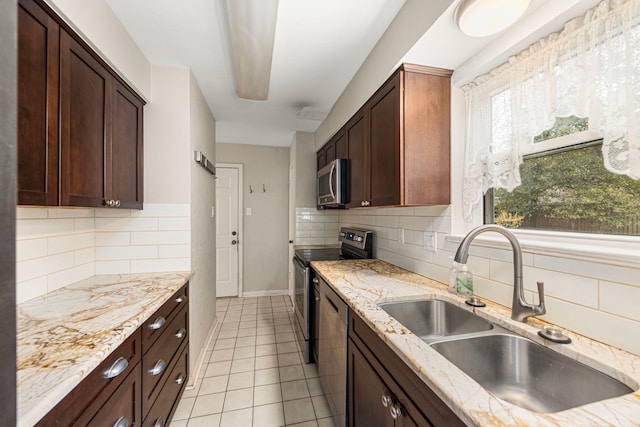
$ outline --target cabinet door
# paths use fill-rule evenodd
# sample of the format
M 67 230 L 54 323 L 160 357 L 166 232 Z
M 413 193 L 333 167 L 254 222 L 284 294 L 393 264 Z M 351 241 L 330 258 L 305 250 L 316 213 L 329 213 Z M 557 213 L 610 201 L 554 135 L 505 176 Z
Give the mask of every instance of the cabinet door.
M 400 73 L 398 73 L 385 84 L 371 99 L 367 105 L 370 116 L 371 176 L 371 206 L 380 206 L 399 205 L 401 192 L 400 181 L 401 172 L 400 165 L 401 152 L 400 131 Z
M 135 369 L 128 376 L 108 400 L 104 404 L 98 412 L 88 424 L 78 424 L 79 426 L 86 425 L 89 427 L 110 426 L 115 426 L 119 420 L 127 420 L 130 426 L 141 426 L 142 420 L 142 416 L 140 403 L 141 397 L 141 370 L 139 362 Z
M 394 419 L 390 416 L 389 407 L 385 407 L 382 403 L 383 397 L 390 397 L 391 395 L 378 375 L 355 345 L 353 341 L 349 340 L 348 351 L 348 377 L 349 427 L 367 427 L 371 426 L 390 427 L 394 427 Z
M 59 66 L 59 25 L 32 0 L 20 0 L 18 10 L 18 182 L 18 204 L 51 206 L 58 204 L 58 106 Z
M 319 170 L 323 168 L 327 164 L 325 147 L 323 146 L 317 153 L 317 170 Z
M 61 205 L 70 206 L 99 207 L 103 206 L 108 196 L 107 192 L 111 179 L 111 170 L 106 166 L 111 164 L 111 148 L 109 143 L 111 139 L 111 88 L 112 80 L 108 71 L 82 46 L 63 30 L 61 36 L 61 153 Z
M 345 132 L 347 146 L 348 164 L 348 183 L 347 206 L 348 208 L 365 206 L 365 202 L 369 201 L 370 182 L 369 179 L 369 146 L 366 135 L 367 119 L 364 109 L 360 109 L 347 124 Z
M 335 159 L 344 159 L 348 157 L 346 135 L 345 137 L 344 129 L 341 129 L 335 138 Z
M 325 153 L 326 163 L 328 164 L 334 160 L 336 159 L 335 140 L 331 139 L 325 146 Z
M 132 93 L 121 83 L 114 81 L 113 86 L 112 135 L 111 150 L 112 161 L 111 165 L 112 185 L 110 197 L 120 202 L 118 207 L 142 209 L 143 191 L 143 104 L 139 98 Z

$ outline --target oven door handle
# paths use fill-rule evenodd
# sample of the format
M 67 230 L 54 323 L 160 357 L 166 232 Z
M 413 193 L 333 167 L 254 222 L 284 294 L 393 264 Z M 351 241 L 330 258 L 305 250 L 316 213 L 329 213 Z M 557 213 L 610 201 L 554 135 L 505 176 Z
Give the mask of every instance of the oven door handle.
M 294 256 L 293 261 L 296 266 L 297 267 L 302 270 L 305 270 L 306 268 L 302 262 L 296 257 L 295 258 Z

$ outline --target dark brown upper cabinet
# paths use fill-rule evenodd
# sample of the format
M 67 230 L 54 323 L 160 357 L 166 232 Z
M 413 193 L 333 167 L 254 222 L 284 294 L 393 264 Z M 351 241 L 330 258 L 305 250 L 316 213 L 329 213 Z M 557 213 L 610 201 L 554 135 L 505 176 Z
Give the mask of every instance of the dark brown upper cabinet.
M 452 71 L 430 67 L 407 64 L 403 64 L 346 124 L 345 129 L 349 175 L 349 191 L 347 207 L 434 205 L 450 204 L 450 78 Z
M 52 206 L 58 204 L 58 129 L 59 83 L 59 37 L 60 27 L 49 15 L 32 1 L 20 1 L 18 9 L 18 142 L 18 204 Z
M 40 0 L 20 0 L 19 45 L 19 86 L 25 88 L 19 92 L 19 126 L 18 155 L 19 161 L 18 204 L 94 207 L 113 207 L 142 209 L 143 197 L 143 100 L 131 90 L 107 64 Z

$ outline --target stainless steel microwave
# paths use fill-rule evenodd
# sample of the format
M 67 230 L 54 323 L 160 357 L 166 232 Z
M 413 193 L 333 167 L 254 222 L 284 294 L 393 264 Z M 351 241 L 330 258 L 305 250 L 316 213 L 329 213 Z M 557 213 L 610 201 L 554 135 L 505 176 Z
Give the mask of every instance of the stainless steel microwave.
M 347 200 L 347 159 L 337 159 L 332 161 L 327 165 L 318 171 L 317 178 L 317 184 L 318 206 L 329 207 L 343 207 Z

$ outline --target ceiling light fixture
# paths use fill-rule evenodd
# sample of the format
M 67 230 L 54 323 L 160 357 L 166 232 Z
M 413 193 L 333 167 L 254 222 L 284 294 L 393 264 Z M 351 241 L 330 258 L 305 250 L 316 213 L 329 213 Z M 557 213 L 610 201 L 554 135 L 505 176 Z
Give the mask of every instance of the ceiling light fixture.
M 226 3 L 235 82 L 237 95 L 243 99 L 259 101 L 265 101 L 268 97 L 278 4 L 278 0 L 227 0 Z
M 531 0 L 462 0 L 455 11 L 454 18 L 457 25 L 464 34 L 474 37 L 483 37 L 497 33 L 507 28 L 517 21 L 524 13 L 528 7 Z

